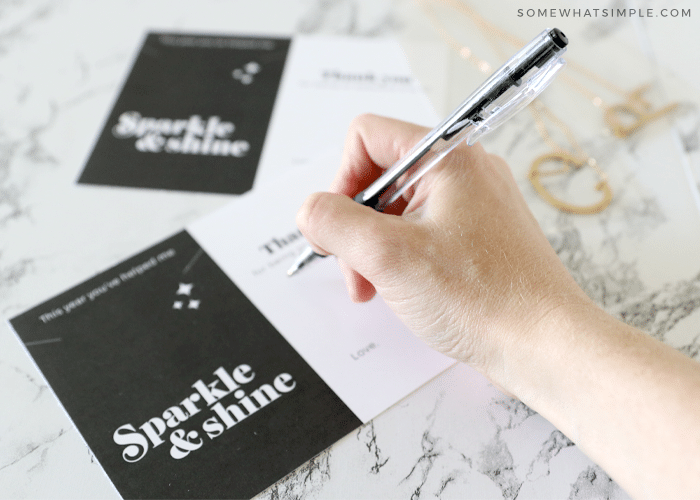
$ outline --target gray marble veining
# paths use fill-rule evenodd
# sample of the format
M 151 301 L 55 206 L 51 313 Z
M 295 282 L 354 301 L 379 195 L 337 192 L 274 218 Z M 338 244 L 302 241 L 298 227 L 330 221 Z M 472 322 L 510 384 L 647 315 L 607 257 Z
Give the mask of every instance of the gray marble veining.
M 419 11 L 408 1 L 317 0 L 290 2 L 266 0 L 244 12 L 212 0 L 178 7 L 162 0 L 145 5 L 134 2 L 104 6 L 105 13 L 87 0 L 39 1 L 0 2 L 0 313 L 7 318 L 170 233 L 227 201 L 223 197 L 129 193 L 130 206 L 104 192 L 89 189 L 72 199 L 64 199 L 54 211 L 46 203 L 68 192 L 125 72 L 139 34 L 155 25 L 178 29 L 248 32 L 251 21 L 271 32 L 343 34 L 365 36 L 398 35 L 423 39 L 429 30 Z M 504 396 L 471 370 L 460 364 L 307 463 L 259 496 L 268 499 L 317 498 L 626 498 L 626 494 L 570 440 L 525 405 Z M 607 165 L 617 193 L 612 207 L 598 216 L 584 218 L 561 214 L 544 205 L 525 181 L 526 167 L 518 158 L 531 158 L 538 141 L 531 122 L 523 116 L 488 145 L 511 162 L 521 186 L 557 253 L 586 293 L 613 314 L 697 359 L 700 355 L 700 294 L 699 225 L 700 162 L 698 106 L 688 101 L 669 127 L 622 142 L 594 135 L 581 142 Z M 0 489 L 11 498 L 66 497 L 116 497 L 110 483 L 11 332 L 3 326 L 0 335 Z M 582 30 L 589 39 L 618 36 L 630 27 L 624 18 L 586 21 Z M 659 157 L 667 158 L 663 177 L 652 175 Z M 263 16 L 272 6 L 294 15 Z M 675 140 L 682 149 L 666 156 L 657 151 L 673 150 Z M 446 79 L 459 70 L 448 65 L 444 68 Z M 676 244 L 669 237 L 683 233 L 685 240 Z M 694 180 L 695 194 L 682 192 Z M 147 209 L 150 221 L 138 216 Z M 85 212 L 89 206 L 98 216 Z

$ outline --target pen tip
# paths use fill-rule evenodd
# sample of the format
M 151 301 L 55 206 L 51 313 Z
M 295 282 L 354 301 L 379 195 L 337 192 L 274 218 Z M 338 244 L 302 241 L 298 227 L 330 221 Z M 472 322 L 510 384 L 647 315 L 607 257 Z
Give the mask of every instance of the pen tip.
M 290 277 L 294 275 L 302 266 L 296 263 L 290 267 L 287 271 L 287 275 Z
M 311 247 L 307 247 L 301 254 L 288 270 L 287 273 L 288 276 L 292 276 L 296 273 L 303 267 L 307 265 L 313 259 L 318 256 Z

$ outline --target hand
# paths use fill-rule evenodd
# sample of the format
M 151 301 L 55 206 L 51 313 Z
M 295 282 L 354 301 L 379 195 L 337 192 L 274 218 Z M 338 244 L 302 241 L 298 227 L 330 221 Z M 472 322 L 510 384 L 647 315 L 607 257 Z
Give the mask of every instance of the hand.
M 526 205 L 506 164 L 501 158 L 487 154 L 479 144 L 472 147 L 462 144 L 423 177 L 415 189 L 409 189 L 403 202 L 380 213 L 351 201 L 351 197 L 366 187 L 413 146 L 428 131 L 422 127 L 376 116 L 364 115 L 356 119 L 350 127 L 340 169 L 328 193 L 318 193 L 309 197 L 299 212 L 297 222 L 302 232 L 318 253 L 337 255 L 344 273 L 350 298 L 360 302 L 370 300 L 377 291 L 405 324 L 434 348 L 457 359 L 471 364 L 492 378 L 507 344 L 517 344 L 549 311 L 583 295 L 560 262 Z
M 504 160 L 484 152 L 480 146 L 459 146 L 384 214 L 353 202 L 350 197 L 362 190 L 425 135 L 425 128 L 367 114 L 354 121 L 348 134 L 342 164 L 329 193 L 317 193 L 308 198 L 298 213 L 297 224 L 317 252 L 336 255 L 341 263 L 350 296 L 354 301 L 367 301 L 378 292 L 405 324 L 434 348 L 476 368 L 507 392 L 513 394 L 559 428 L 633 496 L 656 498 L 700 498 L 700 365 L 668 346 L 606 314 L 584 295 L 564 268 L 527 207 Z

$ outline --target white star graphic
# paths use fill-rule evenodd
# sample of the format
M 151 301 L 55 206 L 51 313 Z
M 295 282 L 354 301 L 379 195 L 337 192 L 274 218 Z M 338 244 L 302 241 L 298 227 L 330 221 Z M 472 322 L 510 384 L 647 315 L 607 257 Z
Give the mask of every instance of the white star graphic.
M 182 301 L 175 301 L 173 305 L 173 309 L 182 309 L 183 303 Z
M 189 296 L 194 285 L 191 283 L 189 284 L 179 283 L 179 287 L 176 293 L 176 295 L 187 295 Z
M 188 309 L 198 309 L 200 304 L 200 300 L 190 300 L 188 305 Z

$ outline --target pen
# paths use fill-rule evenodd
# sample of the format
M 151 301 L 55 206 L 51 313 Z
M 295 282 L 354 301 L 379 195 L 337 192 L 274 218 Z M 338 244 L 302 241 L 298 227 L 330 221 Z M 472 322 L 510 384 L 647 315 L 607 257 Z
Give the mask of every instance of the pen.
M 569 40 L 558 28 L 545 30 L 514 55 L 478 88 L 451 114 L 424 137 L 402 158 L 389 168 L 367 188 L 355 196 L 354 201 L 381 211 L 395 201 L 411 186 L 464 139 L 470 147 L 476 140 L 505 122 L 518 111 L 526 106 L 545 89 L 566 62 L 560 57 L 565 51 Z M 291 276 L 319 256 L 311 247 L 307 247 L 286 273 Z

